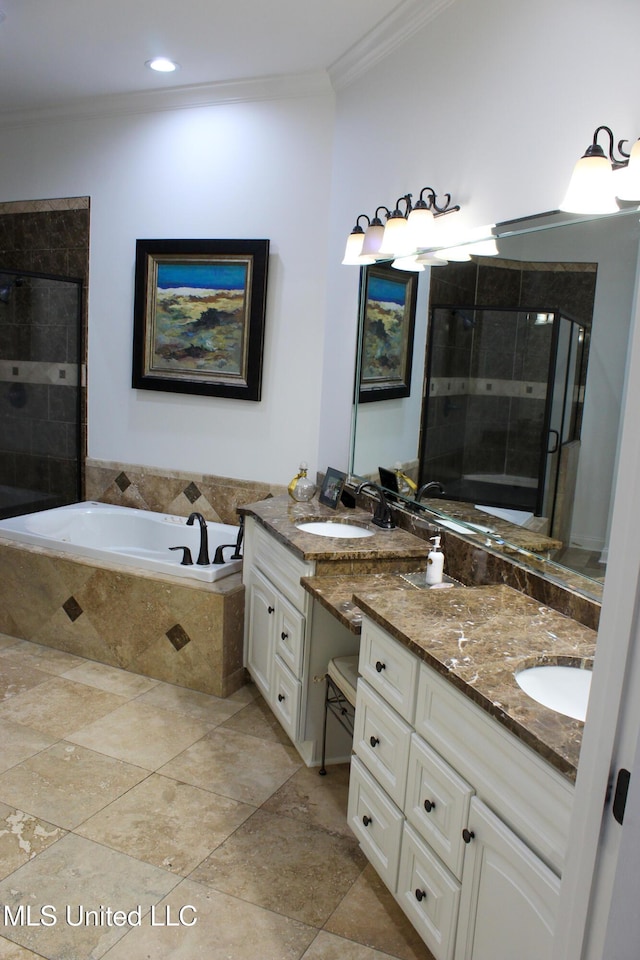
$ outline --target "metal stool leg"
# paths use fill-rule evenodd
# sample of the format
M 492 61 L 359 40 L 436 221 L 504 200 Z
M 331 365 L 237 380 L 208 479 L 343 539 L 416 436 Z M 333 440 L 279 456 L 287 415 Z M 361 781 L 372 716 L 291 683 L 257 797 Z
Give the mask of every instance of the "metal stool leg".
M 322 754 L 321 765 L 319 771 L 319 775 L 323 776 L 326 775 L 325 759 L 326 755 L 326 743 L 327 721 L 328 709 L 329 687 L 329 678 L 327 675 L 326 679 L 324 709 L 323 731 L 322 742 Z

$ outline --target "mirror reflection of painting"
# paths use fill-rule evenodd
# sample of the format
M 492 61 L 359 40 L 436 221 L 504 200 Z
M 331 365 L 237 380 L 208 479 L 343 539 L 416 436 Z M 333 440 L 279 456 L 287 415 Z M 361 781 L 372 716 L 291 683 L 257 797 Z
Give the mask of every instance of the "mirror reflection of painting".
M 203 369 L 209 374 L 214 370 L 231 376 L 242 374 L 245 362 L 246 300 L 248 263 L 232 261 L 186 262 L 169 260 L 157 263 L 155 291 L 156 306 L 152 334 L 153 349 L 150 364 L 154 370 L 174 370 L 178 367 L 193 374 Z
M 364 319 L 362 339 L 359 402 L 390 399 L 409 396 L 411 372 L 417 283 L 415 274 L 395 270 L 386 265 L 368 268 L 364 273 Z

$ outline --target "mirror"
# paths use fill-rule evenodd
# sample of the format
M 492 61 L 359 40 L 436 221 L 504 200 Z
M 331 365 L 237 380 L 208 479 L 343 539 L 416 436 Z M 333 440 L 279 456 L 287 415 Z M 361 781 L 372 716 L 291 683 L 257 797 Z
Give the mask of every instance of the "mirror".
M 379 467 L 391 472 L 390 486 L 398 468 L 408 480 L 399 479 L 399 495 L 413 509 L 430 510 L 443 525 L 471 535 L 488 535 L 487 545 L 499 548 L 503 541 L 511 554 L 520 550 L 523 560 L 531 552 L 557 582 L 566 570 L 585 578 L 585 592 L 598 598 L 606 567 L 611 501 L 616 470 L 620 416 L 624 392 L 628 338 L 635 294 L 640 238 L 639 214 L 635 207 L 608 216 L 588 217 L 552 212 L 498 225 L 491 231 L 499 248 L 497 257 L 474 257 L 468 262 L 432 267 L 419 274 L 410 391 L 407 397 L 355 404 L 350 473 L 379 482 Z M 476 489 L 466 494 L 454 490 L 451 459 L 445 461 L 431 431 L 437 410 L 430 395 L 448 389 L 448 411 L 466 406 L 471 393 L 530 391 L 539 400 L 535 416 L 520 399 L 520 414 L 512 435 L 531 451 L 532 424 L 541 409 L 545 411 L 542 455 L 541 489 L 528 508 L 502 513 L 494 495 L 486 498 Z M 569 483 L 564 485 L 565 510 L 556 509 L 543 487 L 550 468 L 544 457 L 554 449 L 552 410 L 540 393 L 544 376 L 529 372 L 516 386 L 499 368 L 512 360 L 519 365 L 534 357 L 547 320 L 549 336 L 555 322 L 547 318 L 555 311 L 569 317 L 565 362 L 545 368 L 556 375 L 561 366 L 568 373 L 560 406 L 572 426 Z M 491 340 L 485 335 L 480 353 L 459 371 L 454 366 L 433 368 L 439 325 L 451 351 L 459 350 L 460 342 L 452 332 L 453 316 L 460 329 L 475 327 L 475 333 L 494 324 L 500 310 L 501 332 Z M 490 424 L 468 422 L 458 444 L 468 453 L 471 441 L 486 451 Z M 441 482 L 445 491 L 442 496 L 435 487 L 426 492 L 423 507 L 416 506 L 416 488 L 430 480 Z M 553 357 L 562 353 L 561 321 L 557 320 Z M 494 480 L 522 471 L 505 467 L 498 478 L 494 462 L 487 471 Z M 452 417 L 443 421 L 440 409 L 442 435 L 452 437 Z M 492 355 L 497 362 L 490 374 L 479 369 Z M 523 536 L 523 531 L 538 531 L 540 544 Z M 480 467 L 465 470 L 465 477 L 480 475 Z M 498 291 L 504 286 L 511 287 L 508 297 Z M 553 514 L 562 514 L 562 522 L 553 523 Z M 455 495 L 447 499 L 447 481 Z M 479 313 L 480 306 L 497 308 Z

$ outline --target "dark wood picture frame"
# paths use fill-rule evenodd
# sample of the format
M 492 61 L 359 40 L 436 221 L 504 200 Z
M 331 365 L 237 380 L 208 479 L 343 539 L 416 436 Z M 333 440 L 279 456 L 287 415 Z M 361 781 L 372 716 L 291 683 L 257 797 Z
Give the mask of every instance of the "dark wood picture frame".
M 136 242 L 133 360 L 132 384 L 134 388 L 259 401 L 261 397 L 262 368 L 269 244 L 268 240 L 140 240 Z
M 410 395 L 418 274 L 414 272 L 398 270 L 386 263 L 364 267 L 361 288 L 361 302 L 362 330 L 360 343 L 358 397 L 359 403 L 408 397 Z

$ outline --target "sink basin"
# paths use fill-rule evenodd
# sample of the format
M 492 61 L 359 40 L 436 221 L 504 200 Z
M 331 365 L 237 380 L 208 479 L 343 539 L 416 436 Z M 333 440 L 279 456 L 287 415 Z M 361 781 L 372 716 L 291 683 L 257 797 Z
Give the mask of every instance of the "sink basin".
M 526 668 L 516 673 L 516 681 L 525 693 L 542 705 L 574 719 L 585 721 L 590 690 L 592 669 L 578 665 L 566 665 L 546 664 Z
M 330 521 L 313 521 L 300 523 L 296 525 L 299 530 L 303 532 L 326 537 L 353 539 L 368 537 L 373 535 L 373 531 L 367 529 L 363 527 L 352 524 L 328 520 Z

